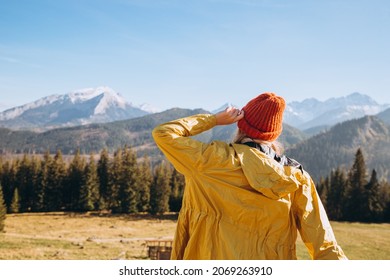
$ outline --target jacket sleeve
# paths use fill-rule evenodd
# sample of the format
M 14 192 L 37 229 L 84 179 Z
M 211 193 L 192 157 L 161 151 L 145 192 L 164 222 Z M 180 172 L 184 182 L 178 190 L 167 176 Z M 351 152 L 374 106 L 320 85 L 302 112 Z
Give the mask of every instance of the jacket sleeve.
M 190 137 L 213 128 L 216 124 L 216 117 L 211 114 L 200 114 L 176 120 L 157 126 L 152 133 L 154 140 L 159 148 L 179 172 L 183 174 L 190 174 L 197 166 L 201 158 L 203 151 L 207 146 L 207 144 L 196 140 Z
M 302 239 L 306 246 L 312 259 L 318 260 L 322 259 L 335 260 L 347 260 L 347 258 L 339 245 L 338 245 L 331 226 L 324 208 L 316 190 L 314 183 L 308 174 L 305 172 L 300 175 L 305 178 L 306 183 L 301 185 L 299 189 L 295 193 L 293 204 L 297 225 L 299 231 Z

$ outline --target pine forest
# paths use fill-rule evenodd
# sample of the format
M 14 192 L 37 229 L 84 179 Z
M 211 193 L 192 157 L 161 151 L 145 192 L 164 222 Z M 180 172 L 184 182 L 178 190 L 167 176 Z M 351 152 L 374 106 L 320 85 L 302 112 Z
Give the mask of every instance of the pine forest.
M 125 147 L 110 155 L 105 149 L 97 156 L 92 154 L 86 157 L 77 152 L 73 156 L 65 160 L 60 150 L 54 156 L 47 153 L 42 156 L 30 155 L 24 155 L 20 158 L 9 160 L 0 159 L 0 220 L 4 220 L 5 213 L 68 211 L 84 212 L 89 211 L 109 211 L 113 213 L 136 213 L 145 212 L 155 214 L 162 214 L 169 211 L 178 211 L 181 206 L 181 199 L 184 189 L 184 177 L 173 169 L 171 165 L 163 161 L 152 165 L 148 156 L 137 159 L 133 149 Z M 0 229 L 2 225 L 0 221 Z

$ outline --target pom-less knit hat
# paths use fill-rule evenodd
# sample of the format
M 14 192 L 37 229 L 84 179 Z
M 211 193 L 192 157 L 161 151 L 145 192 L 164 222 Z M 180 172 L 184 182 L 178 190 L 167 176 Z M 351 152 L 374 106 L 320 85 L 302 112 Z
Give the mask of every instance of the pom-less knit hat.
M 273 93 L 264 93 L 249 101 L 242 109 L 244 112 L 244 118 L 237 122 L 240 130 L 250 137 L 255 139 L 259 139 L 272 142 L 278 138 L 282 131 L 282 124 L 283 114 L 285 107 L 285 100 L 281 97 L 278 96 Z

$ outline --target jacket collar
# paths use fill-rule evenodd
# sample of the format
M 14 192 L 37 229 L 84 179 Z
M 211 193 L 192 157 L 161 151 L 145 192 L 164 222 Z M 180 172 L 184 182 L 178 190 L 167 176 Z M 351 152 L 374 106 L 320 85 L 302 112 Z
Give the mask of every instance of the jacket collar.
M 300 184 L 294 173 L 300 170 L 291 166 L 283 165 L 259 150 L 244 144 L 232 144 L 233 147 L 241 164 L 243 172 L 252 188 L 266 196 L 272 199 L 279 199 L 297 190 Z

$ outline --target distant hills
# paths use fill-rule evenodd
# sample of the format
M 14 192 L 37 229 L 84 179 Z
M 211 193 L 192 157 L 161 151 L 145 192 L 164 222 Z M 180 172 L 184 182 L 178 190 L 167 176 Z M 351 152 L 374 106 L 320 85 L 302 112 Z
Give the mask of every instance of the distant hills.
M 384 122 L 390 125 L 390 108 L 378 114 L 378 118 L 382 119 Z
M 71 127 L 54 129 L 42 132 L 24 131 L 14 131 L 4 128 L 0 128 L 0 152 L 7 153 L 41 153 L 47 150 L 53 153 L 59 149 L 65 154 L 73 154 L 77 148 L 83 153 L 98 152 L 104 148 L 113 151 L 118 148 L 127 145 L 149 153 L 151 149 L 155 149 L 151 136 L 151 129 L 159 123 L 197 113 L 206 112 L 202 110 L 194 110 L 172 109 L 165 112 L 147 115 L 142 117 L 134 118 L 126 120 L 107 123 L 93 124 Z
M 390 104 L 379 104 L 369 96 L 358 93 L 353 93 L 347 96 L 338 98 L 332 98 L 325 101 L 320 101 L 314 98 L 306 99 L 301 102 L 292 102 L 288 104 L 284 116 L 284 121 L 288 124 L 311 133 L 316 133 L 322 130 L 330 127 L 338 123 L 353 119 L 360 118 L 366 115 L 375 115 L 390 107 Z
M 151 136 L 152 129 L 156 126 L 161 123 L 191 115 L 209 112 L 201 109 L 192 110 L 186 109 L 174 108 L 160 113 L 151 114 L 141 117 L 126 120 L 100 124 L 93 124 L 74 127 L 53 129 L 45 132 L 21 131 L 15 131 L 5 128 L 0 128 L 0 153 L 44 153 L 47 149 L 53 153 L 59 149 L 65 154 L 72 154 L 77 149 L 86 154 L 93 152 L 97 153 L 104 148 L 113 151 L 126 145 L 133 147 L 141 157 L 145 153 L 151 156 L 160 154 Z M 214 140 L 231 141 L 236 130 L 236 125 L 229 126 L 220 126 L 196 136 L 197 139 L 207 142 Z M 305 135 L 298 130 L 286 124 L 281 138 L 286 146 L 291 146 L 305 139 Z
M 287 154 L 291 157 L 299 161 L 310 174 L 317 180 L 322 176 L 328 176 L 331 170 L 339 166 L 343 166 L 348 169 L 351 167 L 356 152 L 359 147 L 362 149 L 366 162 L 367 167 L 369 168 L 368 172 L 375 168 L 379 175 L 390 180 L 390 126 L 382 119 L 377 116 L 366 116 L 361 118 L 348 121 L 335 125 L 327 131 L 319 134 L 307 139 L 288 149 Z

